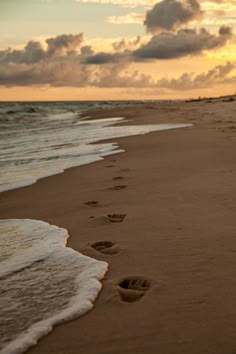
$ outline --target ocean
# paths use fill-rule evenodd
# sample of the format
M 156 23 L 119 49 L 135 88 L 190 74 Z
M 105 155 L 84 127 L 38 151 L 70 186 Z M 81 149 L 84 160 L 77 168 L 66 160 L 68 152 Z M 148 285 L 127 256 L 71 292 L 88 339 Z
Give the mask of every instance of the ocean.
M 83 255 L 66 246 L 66 242 L 69 236 L 67 230 L 47 223 L 42 220 L 18 219 L 0 220 L 0 315 L 1 319 L 0 334 L 0 354 L 19 354 L 25 352 L 28 348 L 37 343 L 38 339 L 50 332 L 56 324 L 78 317 L 90 310 L 101 288 L 101 282 L 108 268 L 108 264 Z M 116 138 L 134 135 L 144 134 L 155 131 L 185 127 L 190 125 L 182 124 L 128 125 L 122 126 L 118 124 L 125 118 L 121 117 L 85 120 L 80 117 L 81 112 L 91 109 L 142 103 L 131 101 L 117 102 L 52 102 L 8 103 L 0 102 L 0 192 L 14 189 L 35 183 L 38 179 L 59 173 L 71 167 L 78 166 L 98 161 L 111 154 L 123 152 L 116 142 Z M 114 143 L 98 143 L 106 139 L 114 139 Z

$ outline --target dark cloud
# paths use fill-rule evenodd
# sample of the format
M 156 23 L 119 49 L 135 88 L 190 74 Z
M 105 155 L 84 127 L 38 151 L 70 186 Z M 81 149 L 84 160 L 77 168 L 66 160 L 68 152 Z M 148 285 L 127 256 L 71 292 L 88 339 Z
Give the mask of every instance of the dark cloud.
M 86 65 L 74 60 L 62 60 L 59 62 L 51 62 L 46 65 L 41 63 L 30 65 L 21 64 L 17 66 L 13 64 L 6 67 L 0 66 L 0 84 L 9 87 L 16 86 L 44 85 L 48 84 L 55 87 L 65 86 L 76 87 L 113 87 L 152 87 L 153 83 L 152 78 L 148 75 L 143 74 L 136 71 L 129 73 L 127 71 L 128 63 L 121 63 L 102 65 Z
M 212 50 L 225 45 L 227 41 L 231 38 L 232 34 L 232 28 L 224 26 L 219 29 L 218 35 L 210 34 L 207 30 L 203 28 L 198 31 L 194 29 L 181 29 L 176 33 L 164 32 L 153 36 L 149 42 L 132 53 L 136 58 L 143 59 L 170 59 L 177 58 L 189 55 L 195 55 L 200 53 L 205 50 Z
M 75 54 L 78 48 L 83 41 L 83 34 L 81 33 L 77 35 L 71 35 L 73 34 L 68 35 L 64 34 L 56 37 L 54 38 L 50 38 L 46 40 L 48 47 L 47 52 L 48 56 L 55 56 L 69 54 Z
M 180 27 L 180 26 L 200 17 L 203 13 L 197 0 L 187 0 L 183 1 L 173 0 L 163 0 L 155 5 L 151 10 L 147 12 L 145 21 L 144 22 L 148 32 L 155 33 L 161 30 L 174 30 Z
M 231 36 L 232 34 L 232 28 L 228 26 L 222 25 L 224 26 L 221 26 L 219 30 L 219 34 L 223 36 Z
M 47 41 L 48 47 L 44 50 L 39 42 L 31 41 L 21 50 L 6 50 L 0 52 L 0 86 L 16 86 L 46 85 L 56 86 L 85 87 L 89 86 L 102 87 L 130 87 L 179 90 L 184 90 L 210 86 L 215 83 L 230 82 L 235 79 L 227 76 L 235 67 L 233 63 L 227 63 L 195 77 L 187 72 L 177 79 L 169 79 L 163 78 L 157 81 L 153 80 L 151 76 L 143 74 L 137 71 L 129 72 L 129 66 L 135 60 L 146 60 L 150 58 L 171 58 L 189 54 L 198 53 L 205 49 L 211 49 L 224 44 L 232 34 L 231 29 L 225 26 L 220 28 L 218 35 L 212 35 L 203 29 L 198 32 L 191 30 L 180 30 L 177 34 L 165 33 L 154 36 L 150 42 L 134 52 L 125 48 L 124 52 L 102 53 L 94 53 L 92 46 L 82 45 L 82 35 L 72 37 L 64 35 L 56 37 L 54 41 Z
M 135 87 L 147 84 L 151 82 L 151 78 L 136 71 L 130 74 L 126 73 L 126 69 L 129 64 L 125 58 L 124 53 L 94 53 L 93 47 L 86 45 L 81 45 L 83 40 L 83 34 L 77 35 L 62 35 L 46 40 L 47 46 L 44 50 L 40 42 L 31 41 L 21 50 L 16 50 L 8 49 L 4 51 L 0 51 L 0 85 L 11 87 L 12 86 L 19 86 L 42 85 L 48 84 L 56 87 L 60 86 L 83 87 L 89 86 L 104 87 Z M 107 65 L 99 65 L 105 63 Z
M 86 64 L 96 64 L 98 65 L 111 63 L 120 62 L 122 61 L 124 57 L 122 54 L 116 53 L 109 53 L 101 52 L 96 54 L 90 55 L 84 58 L 83 63 Z
M 115 51 L 114 53 L 99 52 L 92 55 L 90 55 L 85 58 L 84 57 L 83 63 L 90 64 L 94 64 L 98 65 L 112 63 L 123 62 L 127 62 L 132 61 L 132 49 L 137 48 L 141 42 L 141 38 L 139 35 L 136 39 L 132 40 L 128 40 L 124 39 L 124 38 L 117 42 L 114 42 L 112 45 Z
M 87 86 L 91 82 L 91 78 L 93 74 L 93 69 L 90 70 L 87 66 L 81 65 L 79 61 L 70 59 L 66 58 L 55 61 L 42 62 L 35 64 L 28 65 L 22 64 L 18 65 L 10 64 L 6 66 L 0 65 L 0 85 L 9 86 L 19 86 L 42 85 L 48 84 L 52 86 L 60 86 L 83 87 Z
M 71 87 L 78 87 L 125 88 L 149 88 L 176 91 L 193 90 L 201 88 L 210 88 L 217 84 L 236 83 L 236 76 L 228 76 L 236 67 L 234 63 L 228 62 L 223 65 L 219 65 L 205 73 L 195 75 L 192 73 L 183 73 L 180 77 L 168 79 L 164 77 L 156 81 L 149 75 L 143 74 L 137 71 L 127 72 L 129 63 L 121 63 L 102 65 L 85 65 L 73 60 L 67 61 L 53 62 L 47 65 L 40 63 L 29 65 L 21 64 L 17 66 L 13 64 L 7 67 L 0 66 L 0 85 L 9 86 L 7 87 L 16 86 L 45 85 L 46 84 L 56 87 L 70 86 Z
M 0 52 L 0 63 L 10 63 L 27 64 L 36 63 L 48 58 L 57 57 L 64 55 L 74 55 L 77 51 L 83 40 L 83 33 L 75 35 L 68 35 L 64 34 L 54 38 L 50 38 L 46 40 L 47 45 L 47 49 L 44 50 L 40 42 L 35 41 L 31 41 L 26 45 L 24 49 L 20 50 L 14 50 L 8 49 Z
M 146 87 L 154 87 L 154 82 L 150 75 L 146 75 L 138 71 L 126 72 L 129 65 L 128 63 L 121 63 L 117 64 L 110 64 L 106 66 L 99 67 L 98 70 L 96 79 L 92 81 L 92 86 L 107 88 L 120 87 L 118 88 L 131 87 L 139 88 Z
M 132 40 L 128 40 L 124 38 L 117 42 L 115 42 L 113 43 L 113 47 L 115 51 L 123 51 L 132 49 L 138 46 L 141 42 L 141 38 L 139 35 L 136 39 Z
M 93 48 L 91 46 L 87 45 L 86 45 L 82 47 L 81 46 L 80 51 L 82 56 L 89 56 L 94 54 Z
M 23 50 L 13 50 L 9 49 L 2 51 L 0 51 L 0 63 L 4 63 L 2 62 L 8 63 L 12 62 L 13 63 L 26 63 L 26 64 L 39 62 L 40 61 L 44 58 L 45 58 L 45 52 L 42 46 L 39 42 L 33 41 L 28 42 L 28 43 Z
M 136 42 L 130 42 L 129 45 L 123 40 L 114 43 L 113 45 L 118 51 L 112 53 L 103 52 L 95 53 L 85 56 L 82 61 L 84 64 L 97 65 L 101 65 L 111 63 L 117 63 L 137 61 L 143 61 L 157 59 L 173 59 L 191 55 L 196 55 L 201 53 L 205 50 L 211 50 L 225 45 L 229 39 L 233 36 L 232 28 L 227 26 L 221 26 L 218 32 L 218 35 L 212 34 L 204 28 L 198 30 L 192 29 L 180 29 L 177 33 L 163 32 L 153 36 L 147 44 L 141 45 L 137 50 L 131 50 L 132 46 L 140 43 L 140 38 L 136 38 Z M 123 47 L 125 50 L 121 51 Z

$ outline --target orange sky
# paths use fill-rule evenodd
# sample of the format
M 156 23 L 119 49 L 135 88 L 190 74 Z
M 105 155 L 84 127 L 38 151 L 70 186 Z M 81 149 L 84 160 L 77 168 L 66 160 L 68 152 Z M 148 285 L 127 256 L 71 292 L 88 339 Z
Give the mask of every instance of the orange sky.
M 234 1 L 225 2 L 193 0 L 195 6 L 188 0 L 164 0 L 157 2 L 150 0 L 140 0 L 134 3 L 130 0 L 85 0 L 37 0 L 33 2 L 28 0 L 2 0 L 0 7 L 0 28 L 2 35 L 0 42 L 0 100 L 98 100 L 121 99 L 155 99 L 184 98 L 230 94 L 235 92 L 236 71 L 234 67 L 236 61 L 235 40 L 233 31 L 236 8 Z M 160 53 L 163 48 L 162 39 L 163 32 L 174 38 L 170 43 L 164 54 Z M 40 47 L 42 58 L 34 59 Z M 147 11 L 153 15 L 152 23 L 148 20 Z M 191 44 L 191 38 L 196 39 L 196 50 Z M 28 43 L 33 40 L 33 48 L 25 49 Z M 187 39 L 189 29 L 196 31 Z M 177 20 L 170 24 L 170 14 Z M 79 33 L 84 33 L 80 44 Z M 184 45 L 184 54 L 179 54 Z M 107 62 L 100 63 L 100 59 Z M 225 29 L 221 31 L 222 24 Z M 140 51 L 142 56 L 138 57 Z

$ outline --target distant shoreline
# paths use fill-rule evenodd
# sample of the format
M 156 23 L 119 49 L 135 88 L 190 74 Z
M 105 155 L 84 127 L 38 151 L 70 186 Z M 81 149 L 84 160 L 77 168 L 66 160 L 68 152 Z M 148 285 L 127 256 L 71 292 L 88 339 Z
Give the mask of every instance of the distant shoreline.
M 38 101 L 32 100 L 19 100 L 21 101 L 15 100 L 9 100 L 5 101 L 0 100 L 0 103 L 51 103 L 66 102 L 70 103 L 83 102 L 133 102 L 135 103 L 140 102 L 147 103 L 164 102 L 166 103 L 175 101 L 184 102 L 195 102 L 207 100 L 218 100 L 230 98 L 236 98 L 236 94 L 228 94 L 230 95 L 225 95 L 208 97 L 208 96 L 192 98 L 169 98 L 165 99 L 159 98 L 149 100 L 147 99 L 142 99 L 134 100 L 130 99 L 114 100 L 36 100 Z

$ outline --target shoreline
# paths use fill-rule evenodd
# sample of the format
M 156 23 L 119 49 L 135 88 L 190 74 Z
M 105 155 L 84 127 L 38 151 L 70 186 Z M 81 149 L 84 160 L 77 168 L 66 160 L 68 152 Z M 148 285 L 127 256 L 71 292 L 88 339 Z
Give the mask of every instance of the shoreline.
M 235 133 L 234 103 L 194 104 L 180 103 L 174 106 L 165 104 L 157 106 L 148 105 L 142 108 L 124 108 L 105 111 L 103 116 L 124 113 L 136 123 L 193 123 L 195 128 L 156 132 L 132 137 L 113 139 L 125 153 L 111 155 L 98 162 L 68 169 L 64 173 L 41 179 L 35 185 L 0 193 L 1 204 L 0 209 L 1 218 L 28 218 L 39 219 L 67 229 L 70 235 L 68 246 L 89 256 L 109 263 L 109 271 L 103 283 L 103 289 L 96 302 L 93 310 L 85 316 L 57 327 L 28 353 L 98 354 L 143 353 L 208 353 L 231 354 L 236 347 L 235 330 L 235 306 L 234 293 L 236 286 L 234 279 L 236 241 L 235 212 Z M 121 298 L 117 283 L 129 277 L 146 281 L 150 287 L 139 300 L 130 303 Z M 116 254 L 102 254 L 87 244 L 98 241 L 112 241 L 117 245 Z M 105 216 L 114 214 L 126 216 L 122 223 L 111 223 Z M 98 201 L 100 206 L 92 207 L 83 204 L 89 201 Z M 113 189 L 116 185 L 125 187 L 119 190 Z M 101 114 L 98 110 L 93 116 Z

